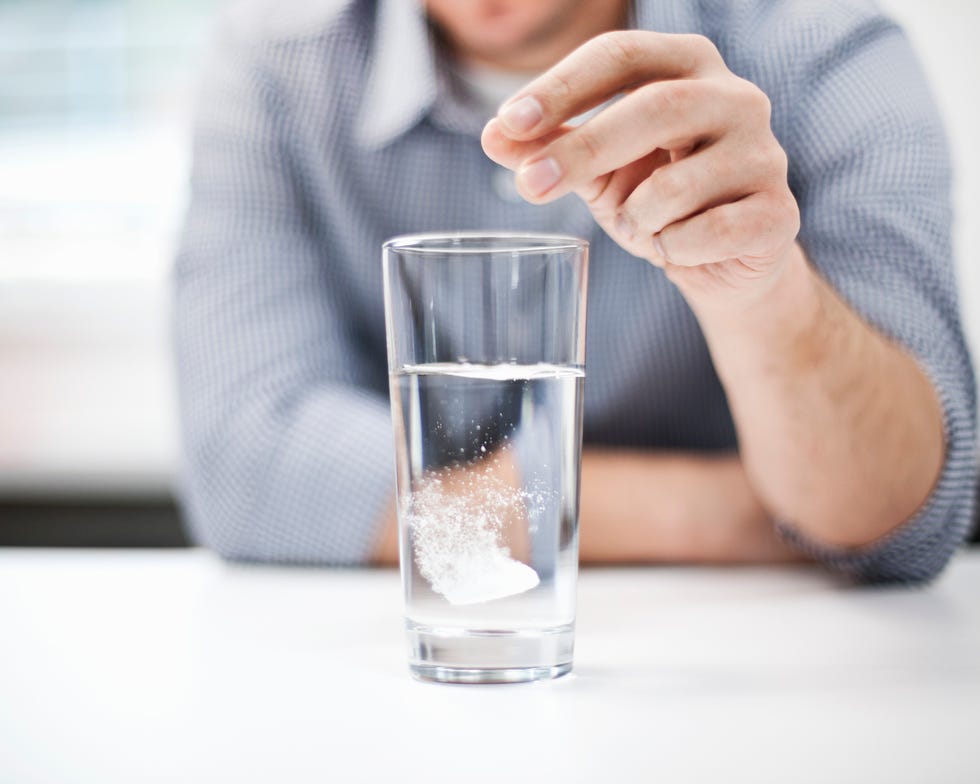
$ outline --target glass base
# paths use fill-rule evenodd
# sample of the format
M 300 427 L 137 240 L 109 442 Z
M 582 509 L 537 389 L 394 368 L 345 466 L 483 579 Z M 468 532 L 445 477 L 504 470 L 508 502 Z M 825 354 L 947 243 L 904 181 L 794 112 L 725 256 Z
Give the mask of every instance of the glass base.
M 515 683 L 556 678 L 571 671 L 575 627 L 571 624 L 542 630 L 490 631 L 424 626 L 407 621 L 407 634 L 410 652 L 409 665 L 413 675 L 424 680 L 451 683 Z

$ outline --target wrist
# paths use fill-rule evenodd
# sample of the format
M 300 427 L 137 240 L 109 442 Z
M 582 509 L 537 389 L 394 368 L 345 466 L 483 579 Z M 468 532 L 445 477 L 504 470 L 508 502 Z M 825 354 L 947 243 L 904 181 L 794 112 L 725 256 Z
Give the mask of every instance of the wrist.
M 795 242 L 777 272 L 754 290 L 736 292 L 733 296 L 688 297 L 688 302 L 697 317 L 720 372 L 731 361 L 742 367 L 756 367 L 778 363 L 785 369 L 810 365 L 827 344 L 826 286 L 809 264 L 801 248 Z
M 721 288 L 682 286 L 681 292 L 698 317 L 712 325 L 724 326 L 730 330 L 743 327 L 748 331 L 756 332 L 760 329 L 778 332 L 773 319 L 799 320 L 801 307 L 807 313 L 814 300 L 814 273 L 798 243 L 793 243 L 771 273 L 746 285 Z

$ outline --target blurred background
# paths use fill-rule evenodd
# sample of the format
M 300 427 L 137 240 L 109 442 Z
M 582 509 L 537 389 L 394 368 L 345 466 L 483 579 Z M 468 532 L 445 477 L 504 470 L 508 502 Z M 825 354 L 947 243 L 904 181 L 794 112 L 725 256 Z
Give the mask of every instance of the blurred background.
M 168 321 L 169 273 L 186 194 L 191 106 L 212 19 L 223 0 L 0 0 L 0 544 L 181 545 L 186 542 L 173 501 L 178 446 Z M 975 94 L 980 75 L 980 4 L 973 0 L 888 0 L 882 3 L 905 27 L 924 62 L 946 120 L 956 160 L 957 252 L 964 313 L 973 347 L 980 346 L 980 180 L 980 108 Z
M 189 122 L 193 92 L 216 3 L 212 0 L 0 0 L 0 542 L 29 541 L 164 543 L 182 541 L 171 499 L 177 452 L 175 401 L 168 343 L 168 277 L 185 198 L 189 153 Z

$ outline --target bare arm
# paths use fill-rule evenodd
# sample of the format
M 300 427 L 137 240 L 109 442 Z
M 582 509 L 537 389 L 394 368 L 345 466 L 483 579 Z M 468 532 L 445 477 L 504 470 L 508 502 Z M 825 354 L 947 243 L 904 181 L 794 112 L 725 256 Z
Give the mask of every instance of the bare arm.
M 729 399 L 738 432 L 742 459 L 750 482 L 773 515 L 792 524 L 813 539 L 835 547 L 855 547 L 873 542 L 912 516 L 928 496 L 939 475 L 944 455 L 942 414 L 933 386 L 910 356 L 864 323 L 808 265 L 796 244 L 771 288 L 757 297 L 733 302 L 701 297 L 702 273 L 698 268 L 678 268 L 669 272 L 695 308 Z
M 696 310 L 727 392 L 739 432 L 741 456 L 678 455 L 664 452 L 585 449 L 583 456 L 580 520 L 580 553 L 582 562 L 603 563 L 676 562 L 769 562 L 799 559 L 774 532 L 773 515 L 793 523 L 808 535 L 827 544 L 846 547 L 872 542 L 912 515 L 930 491 L 942 464 L 943 444 L 940 408 L 931 384 L 908 354 L 870 329 L 810 268 L 795 245 L 792 258 L 766 297 Z M 397 563 L 397 537 L 392 509 L 376 554 L 380 562 Z M 697 268 L 674 268 L 670 273 L 696 303 L 699 285 L 717 285 L 689 274 Z
M 586 450 L 583 456 L 582 475 L 580 541 L 581 561 L 591 563 L 683 562 L 692 563 L 742 563 L 799 560 L 799 556 L 779 540 L 768 515 L 750 485 L 737 455 L 731 454 L 715 456 L 614 450 Z

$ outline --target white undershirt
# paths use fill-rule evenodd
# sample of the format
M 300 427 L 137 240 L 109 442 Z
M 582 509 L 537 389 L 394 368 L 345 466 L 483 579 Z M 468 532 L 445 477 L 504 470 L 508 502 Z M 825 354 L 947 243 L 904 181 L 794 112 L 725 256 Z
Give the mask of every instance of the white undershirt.
M 514 72 L 497 69 L 490 66 L 456 62 L 451 66 L 467 96 L 482 113 L 488 118 L 495 116 L 500 106 L 538 76 L 538 72 Z M 611 99 L 569 120 L 567 124 L 575 126 L 580 125 L 620 97 L 616 96 Z
M 484 65 L 456 62 L 452 67 L 468 98 L 488 117 L 496 115 L 498 108 L 509 98 L 515 94 L 537 76 L 537 72 L 519 72 L 505 71 Z

